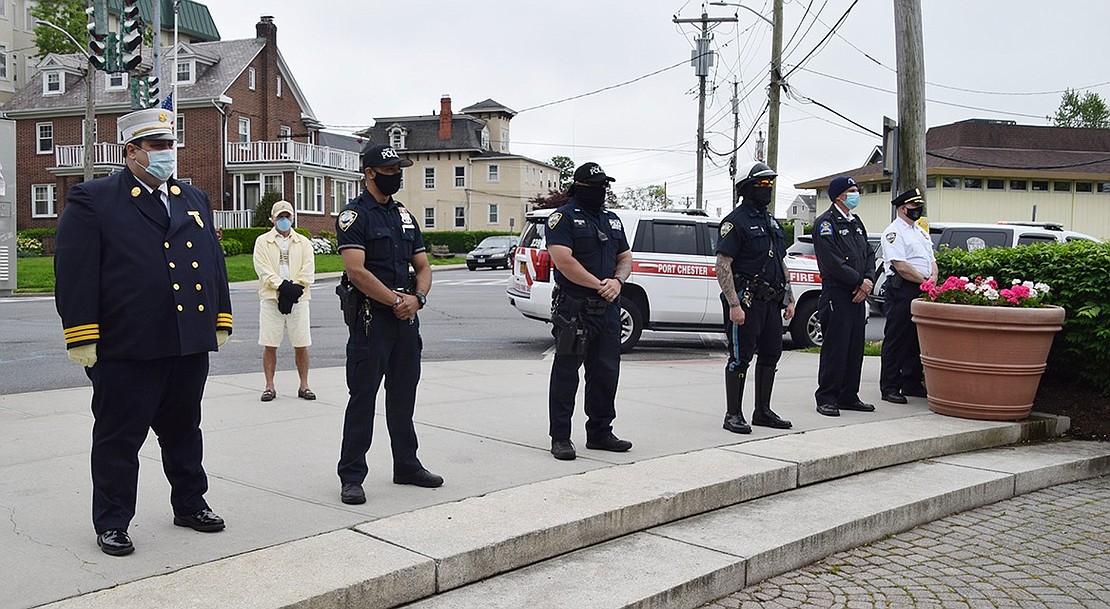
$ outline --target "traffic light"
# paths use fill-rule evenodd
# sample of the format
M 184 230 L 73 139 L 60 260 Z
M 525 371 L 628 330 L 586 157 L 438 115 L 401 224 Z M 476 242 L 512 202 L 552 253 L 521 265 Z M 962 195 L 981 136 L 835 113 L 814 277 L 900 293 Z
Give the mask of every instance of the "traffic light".
M 159 78 L 154 76 L 148 76 L 143 79 L 145 87 L 145 93 L 144 108 L 150 108 L 157 107 L 159 103 L 160 99 Z
M 159 103 L 160 90 L 159 87 L 159 78 L 149 75 L 131 79 L 130 83 L 130 91 L 132 99 L 132 109 L 141 109 L 157 107 Z
M 95 0 L 91 0 L 85 11 L 87 15 L 87 26 L 90 54 L 89 60 L 97 70 L 107 70 L 109 50 L 107 38 L 107 27 L 106 8 L 104 4 Z
M 142 34 L 140 24 L 138 0 L 124 0 L 122 18 L 122 27 L 120 43 L 120 53 L 121 59 L 118 71 L 131 71 L 138 67 L 142 60 L 141 51 Z

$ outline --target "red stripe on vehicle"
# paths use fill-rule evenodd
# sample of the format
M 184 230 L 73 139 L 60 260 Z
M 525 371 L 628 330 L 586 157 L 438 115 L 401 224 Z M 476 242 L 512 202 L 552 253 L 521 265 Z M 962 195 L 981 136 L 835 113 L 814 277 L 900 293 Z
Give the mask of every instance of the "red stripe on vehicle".
M 632 273 L 686 277 L 695 277 L 716 278 L 715 265 L 706 264 L 652 261 L 633 261 Z

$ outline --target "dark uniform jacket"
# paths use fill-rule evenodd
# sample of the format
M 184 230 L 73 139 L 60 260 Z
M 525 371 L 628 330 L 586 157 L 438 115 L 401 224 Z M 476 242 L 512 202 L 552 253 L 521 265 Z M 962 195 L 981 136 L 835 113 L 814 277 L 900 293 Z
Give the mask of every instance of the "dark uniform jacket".
M 836 209 L 835 204 L 814 221 L 813 238 L 815 253 L 823 286 L 833 287 L 853 291 L 874 273 L 875 265 L 874 251 L 867 240 L 867 232 L 861 218 L 857 215 L 851 221 Z
M 378 203 L 366 189 L 346 206 L 336 219 L 338 249 L 358 248 L 365 251 L 365 268 L 387 287 L 391 289 L 404 289 L 409 287 L 409 271 L 410 261 L 414 255 L 426 251 L 421 232 L 413 216 L 403 205 L 391 198 L 386 204 Z
M 732 258 L 731 268 L 734 275 L 746 280 L 764 281 L 774 289 L 780 289 L 785 286 L 786 280 L 782 262 L 786 255 L 785 234 L 782 228 L 768 211 L 749 204 L 741 204 L 726 216 L 720 226 L 716 252 Z
M 590 213 L 577 201 L 573 198 L 547 218 L 546 246 L 561 245 L 571 248 L 573 257 L 589 272 L 600 280 L 615 277 L 617 255 L 630 249 L 624 228 L 618 216 L 612 211 L 601 209 L 599 214 Z M 597 291 L 574 283 L 556 269 L 555 278 L 557 285 L 574 298 L 597 297 Z
M 211 205 L 202 191 L 171 179 L 168 183 L 170 211 L 168 218 L 156 191 L 150 193 L 129 170 L 79 184 L 69 189 L 65 208 L 59 222 L 55 260 L 56 306 L 62 320 L 67 349 L 96 342 L 98 360 L 144 360 L 216 351 L 216 330 L 232 331 L 232 315 L 225 261 L 213 227 Z

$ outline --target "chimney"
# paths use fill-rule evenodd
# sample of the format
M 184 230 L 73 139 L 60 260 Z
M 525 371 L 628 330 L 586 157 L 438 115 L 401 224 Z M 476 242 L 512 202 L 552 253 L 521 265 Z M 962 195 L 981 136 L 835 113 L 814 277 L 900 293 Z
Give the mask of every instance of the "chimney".
M 441 107 L 439 117 L 439 129 L 438 136 L 440 140 L 450 140 L 452 136 L 452 118 L 451 99 L 448 94 L 444 94 L 441 98 Z
M 256 24 L 256 37 L 266 39 L 268 45 L 272 45 L 276 47 L 276 31 L 277 29 L 273 21 L 273 16 L 260 16 L 260 22 Z

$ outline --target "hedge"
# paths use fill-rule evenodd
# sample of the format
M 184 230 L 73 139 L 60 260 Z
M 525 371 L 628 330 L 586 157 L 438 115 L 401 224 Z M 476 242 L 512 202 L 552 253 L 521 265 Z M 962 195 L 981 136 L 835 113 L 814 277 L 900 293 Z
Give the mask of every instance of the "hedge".
M 273 227 L 265 228 L 229 228 L 223 229 L 222 240 L 232 240 L 237 241 L 242 244 L 242 253 L 249 254 L 253 254 L 253 250 L 256 239 L 261 235 L 269 231 Z M 303 236 L 311 238 L 311 234 L 307 229 L 299 228 L 293 229 Z
M 424 231 L 422 235 L 426 247 L 430 250 L 433 245 L 446 245 L 450 253 L 457 254 L 464 254 L 470 251 L 483 239 L 489 236 L 502 236 L 507 235 L 516 237 L 516 233 L 493 231 Z
M 1110 274 L 1110 243 L 1076 241 L 1064 244 L 1042 244 L 1012 248 L 987 248 L 972 252 L 955 249 L 943 249 L 936 254 L 941 276 L 992 276 L 1001 283 L 1017 279 L 1046 283 L 1052 288 L 1047 302 L 1066 308 L 1066 318 L 1061 333 L 1056 336 L 1049 358 L 1047 372 L 1058 378 L 1082 379 L 1104 394 L 1110 394 L 1110 292 L 1105 287 L 1106 279 Z

